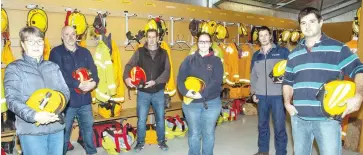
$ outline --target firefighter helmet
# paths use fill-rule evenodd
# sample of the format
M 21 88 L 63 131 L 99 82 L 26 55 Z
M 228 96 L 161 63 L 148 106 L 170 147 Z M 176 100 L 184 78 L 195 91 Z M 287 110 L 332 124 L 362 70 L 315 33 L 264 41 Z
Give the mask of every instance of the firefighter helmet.
M 346 80 L 332 80 L 322 85 L 319 90 L 316 96 L 316 98 L 320 101 L 322 105 L 321 105 L 323 113 L 326 117 L 333 119 L 340 119 L 340 117 L 347 107 L 347 104 L 341 105 L 345 100 L 355 96 L 356 86 L 354 82 Z

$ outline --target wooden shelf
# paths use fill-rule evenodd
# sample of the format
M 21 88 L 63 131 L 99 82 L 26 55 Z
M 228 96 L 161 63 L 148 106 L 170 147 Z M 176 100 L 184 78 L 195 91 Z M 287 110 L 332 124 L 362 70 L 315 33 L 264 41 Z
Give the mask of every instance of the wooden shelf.
M 108 118 L 104 118 L 100 116 L 95 117 L 95 123 L 99 122 L 103 122 L 108 121 L 117 120 L 125 118 L 128 118 L 137 117 L 137 113 L 136 108 L 131 108 L 127 109 L 123 109 L 120 116 L 116 117 Z M 182 108 L 182 103 L 180 102 L 173 102 L 169 105 L 171 105 L 171 107 L 167 109 L 165 109 L 165 112 L 175 111 L 183 109 Z M 1 137 L 2 139 L 7 137 L 11 137 L 15 135 L 15 130 L 13 130 L 11 131 L 2 132 L 1 134 Z M 149 114 L 153 114 L 152 108 L 150 108 Z M 78 125 L 77 121 L 76 123 L 75 121 L 74 125 Z

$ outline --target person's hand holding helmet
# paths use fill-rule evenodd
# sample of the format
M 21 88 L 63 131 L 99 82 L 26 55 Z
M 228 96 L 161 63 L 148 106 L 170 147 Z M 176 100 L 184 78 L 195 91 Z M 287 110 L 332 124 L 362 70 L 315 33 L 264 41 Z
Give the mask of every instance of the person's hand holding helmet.
M 202 97 L 200 93 L 198 92 L 192 91 L 194 90 L 189 90 L 186 95 L 186 97 L 194 99 L 201 99 Z
M 82 81 L 79 86 L 79 87 L 82 91 L 87 92 L 93 89 L 96 85 L 96 84 L 93 80 L 92 78 L 86 81 Z
M 90 79 L 86 81 L 85 80 L 86 86 L 84 91 L 89 91 L 95 88 L 96 86 L 96 82 L 92 80 L 94 79 L 92 78 Z
M 251 96 L 253 97 L 252 98 L 253 102 L 258 103 L 259 100 L 255 94 Z
M 34 116 L 34 120 L 40 124 L 47 124 L 57 121 L 59 121 L 59 119 L 58 115 L 54 114 L 56 113 L 42 112 L 37 112 Z
M 135 87 L 132 83 L 131 81 L 133 80 L 131 78 L 127 78 L 125 81 L 126 85 L 131 88 L 135 88 Z
M 145 83 L 146 84 L 144 88 L 148 88 L 153 86 L 157 83 L 156 82 L 152 80 Z

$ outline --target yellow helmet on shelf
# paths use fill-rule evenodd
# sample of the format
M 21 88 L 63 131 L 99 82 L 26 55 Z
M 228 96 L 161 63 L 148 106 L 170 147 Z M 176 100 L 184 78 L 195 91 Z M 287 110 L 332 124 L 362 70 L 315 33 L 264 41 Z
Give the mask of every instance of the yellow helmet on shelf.
M 203 22 L 201 25 L 201 32 L 203 33 L 204 32 L 210 34 L 210 35 L 213 34 L 212 28 L 213 29 L 209 24 L 208 22 Z
M 253 32 L 252 37 L 253 41 L 257 41 L 258 39 L 258 30 L 256 28 Z
M 283 42 L 287 42 L 290 38 L 291 36 L 291 32 L 288 30 L 284 30 L 281 35 L 281 38 Z
M 214 21 L 209 21 L 208 23 L 211 29 L 209 32 L 210 35 L 213 35 L 215 32 L 217 27 L 217 23 Z
M 41 32 L 45 33 L 47 30 L 48 26 L 48 22 L 47 15 L 44 10 L 37 8 L 33 9 L 32 9 L 28 12 L 27 21 L 27 25 L 30 26 L 34 26 L 40 29 Z
M 248 34 L 247 28 L 246 28 L 244 24 L 241 24 L 239 28 L 238 29 L 238 34 L 240 35 L 247 36 Z
M 300 37 L 300 33 L 297 31 L 293 31 L 291 34 L 291 39 L 290 37 L 291 42 L 297 42 L 298 41 Z
M 355 34 L 359 34 L 359 25 L 357 20 L 354 20 L 352 24 L 352 29 Z
M 74 27 L 76 31 L 76 35 L 81 35 L 85 33 L 88 27 L 88 25 L 85 17 L 82 13 L 74 11 L 75 12 L 72 12 L 68 18 L 68 26 L 72 26 Z
M 216 34 L 217 39 L 225 39 L 227 36 L 227 32 L 228 34 L 226 27 L 222 26 L 224 25 L 218 24 L 217 23 Z
M 361 7 L 357 10 L 356 15 L 356 16 L 358 20 L 359 23 L 360 21 L 360 17 Z
M 2 33 L 8 31 L 8 17 L 6 12 L 2 7 L 1 12 L 1 31 Z

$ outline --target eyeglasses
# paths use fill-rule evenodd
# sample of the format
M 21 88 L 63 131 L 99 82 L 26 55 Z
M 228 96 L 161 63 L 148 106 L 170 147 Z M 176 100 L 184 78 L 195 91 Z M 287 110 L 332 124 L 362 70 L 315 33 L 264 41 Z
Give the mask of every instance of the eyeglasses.
M 198 44 L 204 44 L 202 45 L 206 44 L 210 44 L 212 42 L 208 41 L 198 41 Z
M 40 46 L 43 45 L 44 45 L 44 40 L 36 40 L 38 41 L 32 40 L 24 40 L 26 41 L 28 45 L 32 45 L 32 46 L 36 44 Z

